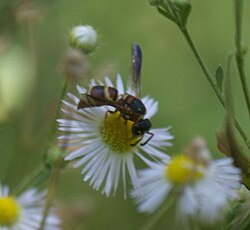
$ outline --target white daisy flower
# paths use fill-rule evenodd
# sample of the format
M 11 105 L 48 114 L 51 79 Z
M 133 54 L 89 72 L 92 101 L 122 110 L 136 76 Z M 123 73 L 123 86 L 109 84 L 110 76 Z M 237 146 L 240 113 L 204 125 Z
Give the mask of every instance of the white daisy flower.
M 40 227 L 43 216 L 44 199 L 45 199 L 46 192 L 39 192 L 35 189 L 30 189 L 25 192 L 19 196 L 15 197 L 9 194 L 9 188 L 6 186 L 0 184 L 0 230 L 36 230 Z M 51 211 L 47 217 L 45 223 L 44 230 L 57 230 L 61 229 L 60 226 L 60 219 Z
M 82 109 L 77 109 L 80 99 L 69 92 L 68 96 L 72 102 L 63 101 L 65 107 L 61 110 L 71 119 L 59 119 L 59 129 L 67 134 L 59 137 L 62 146 L 68 147 L 72 149 L 71 153 L 64 160 L 78 160 L 74 165 L 75 168 L 83 166 L 82 174 L 84 174 L 84 181 L 89 181 L 89 183 L 94 189 L 98 190 L 102 187 L 102 192 L 107 196 L 114 195 L 117 189 L 120 177 L 122 178 L 124 189 L 124 195 L 126 198 L 126 172 L 127 170 L 134 186 L 136 186 L 138 178 L 134 162 L 134 156 L 137 156 L 147 164 L 151 161 L 143 155 L 142 152 L 154 159 L 168 159 L 168 157 L 161 149 L 172 145 L 168 141 L 174 137 L 168 132 L 169 128 L 165 128 L 151 129 L 150 132 L 154 134 L 153 138 L 145 145 L 141 147 L 140 143 L 143 143 L 151 136 L 146 133 L 142 140 L 132 134 L 132 128 L 133 122 L 128 120 L 125 122 L 118 111 L 112 113 L 106 112 L 115 109 L 109 106 L 105 106 Z M 147 113 L 145 117 L 149 119 L 155 115 L 158 109 L 158 102 L 147 96 L 141 99 L 147 109 Z M 126 92 L 134 96 L 134 91 L 129 87 L 125 89 L 121 78 L 118 74 L 115 86 L 106 76 L 105 81 L 106 86 L 114 87 L 118 90 L 119 96 Z M 77 90 L 80 95 L 88 91 L 84 88 L 77 86 Z M 97 85 L 93 80 L 89 87 Z M 103 85 L 103 82 L 98 82 L 98 85 Z M 134 147 L 132 145 L 140 141 Z
M 238 199 L 238 193 L 237 191 L 240 187 L 240 182 L 241 178 L 239 169 L 233 166 L 233 160 L 230 158 L 224 158 L 208 162 L 207 165 L 196 162 L 189 156 L 185 155 L 179 155 L 169 159 L 164 163 L 160 163 L 152 162 L 150 168 L 139 171 L 140 180 L 139 180 L 141 187 L 136 189 L 132 192 L 132 196 L 137 204 L 140 212 L 153 213 L 170 195 L 171 191 L 177 191 L 177 214 L 180 215 L 182 220 L 195 218 L 202 222 L 210 224 L 220 219 L 225 213 L 227 206 L 230 200 Z

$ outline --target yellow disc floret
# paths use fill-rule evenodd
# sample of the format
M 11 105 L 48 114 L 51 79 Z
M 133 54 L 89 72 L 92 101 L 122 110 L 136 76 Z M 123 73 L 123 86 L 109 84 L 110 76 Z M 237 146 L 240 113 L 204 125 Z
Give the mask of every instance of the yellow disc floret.
M 193 182 L 198 180 L 202 178 L 203 174 L 204 166 L 201 165 L 194 161 L 189 157 L 184 155 L 180 155 L 180 156 L 173 157 L 173 158 L 170 162 L 166 168 L 165 174 L 167 179 L 176 184 L 184 184 L 188 182 Z
M 116 112 L 112 113 L 108 112 L 107 113 L 101 126 L 100 131 L 102 138 L 103 142 L 110 147 L 110 149 L 117 153 L 125 153 L 131 150 L 134 146 L 130 146 L 137 142 L 138 138 L 133 135 L 132 130 L 132 126 L 134 122 L 122 118 L 120 112 Z
M 0 225 L 6 226 L 10 226 L 16 223 L 20 215 L 20 207 L 19 205 L 13 197 L 4 197 L 0 198 Z

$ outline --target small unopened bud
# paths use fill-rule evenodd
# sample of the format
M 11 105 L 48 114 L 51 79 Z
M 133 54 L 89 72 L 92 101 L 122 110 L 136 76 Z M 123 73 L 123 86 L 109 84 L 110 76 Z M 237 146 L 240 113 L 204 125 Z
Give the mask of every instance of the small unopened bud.
M 70 45 L 76 48 L 78 48 L 82 50 L 85 54 L 88 54 L 92 52 L 96 49 L 97 45 L 97 34 L 96 32 L 91 26 L 87 25 L 83 26 L 81 25 L 73 28 L 70 33 L 69 38 Z
M 47 155 L 45 155 L 46 159 L 45 157 L 45 163 L 46 161 L 47 166 L 51 166 L 58 160 L 62 157 L 63 157 L 63 154 L 60 148 L 56 147 L 54 147 L 50 149 Z
M 86 78 L 90 75 L 90 64 L 86 56 L 80 50 L 76 49 L 71 49 L 66 52 L 66 53 L 61 64 L 61 70 L 64 76 L 66 76 L 69 80 L 73 81 L 77 81 L 82 80 Z
M 206 165 L 210 162 L 211 158 L 210 152 L 209 152 L 206 141 L 201 137 L 195 137 L 188 145 L 185 149 L 184 152 L 190 157 L 197 162 L 201 163 L 205 165 Z
M 187 23 L 187 21 L 191 11 L 191 5 L 190 0 L 173 0 L 174 7 L 181 20 L 182 25 L 185 26 Z

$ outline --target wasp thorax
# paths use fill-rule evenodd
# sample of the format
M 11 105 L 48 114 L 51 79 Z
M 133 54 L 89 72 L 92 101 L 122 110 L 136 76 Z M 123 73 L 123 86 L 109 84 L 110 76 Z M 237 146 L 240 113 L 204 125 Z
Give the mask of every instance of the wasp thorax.
M 125 153 L 130 151 L 132 147 L 132 145 L 136 142 L 138 138 L 133 135 L 132 128 L 134 122 L 126 120 L 121 116 L 120 112 L 116 112 L 112 113 L 108 112 L 105 117 L 104 120 L 103 124 L 101 126 L 100 131 L 102 138 L 103 142 L 110 147 L 110 149 L 117 153 Z

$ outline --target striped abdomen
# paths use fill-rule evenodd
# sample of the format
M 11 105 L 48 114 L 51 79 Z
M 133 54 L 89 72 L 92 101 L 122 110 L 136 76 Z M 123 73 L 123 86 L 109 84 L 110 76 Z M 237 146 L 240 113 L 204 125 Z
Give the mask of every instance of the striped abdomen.
M 78 109 L 82 108 L 95 107 L 107 105 L 109 105 L 111 101 L 112 102 L 116 101 L 118 96 L 118 92 L 115 88 L 107 86 L 93 86 L 86 94 L 82 94 L 82 96 L 78 105 Z

